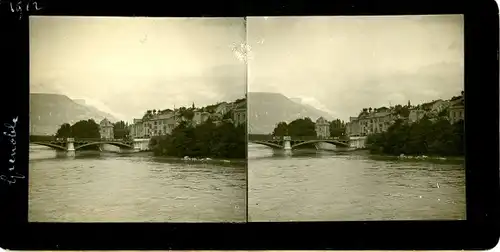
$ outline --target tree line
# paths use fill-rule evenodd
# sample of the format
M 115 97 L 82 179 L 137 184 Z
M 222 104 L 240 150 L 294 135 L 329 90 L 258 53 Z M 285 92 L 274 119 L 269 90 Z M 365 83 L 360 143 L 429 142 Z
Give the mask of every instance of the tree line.
M 399 119 L 384 132 L 371 135 L 368 136 L 366 144 L 372 153 L 377 154 L 400 155 L 400 154 L 411 155 L 427 155 L 450 156 L 464 156 L 464 124 L 462 120 L 452 124 L 445 118 L 438 118 L 435 120 L 431 120 L 424 115 L 424 118 L 412 124 Z
M 226 122 L 216 125 L 210 118 L 203 123 L 193 127 L 189 122 L 182 122 L 167 135 L 152 137 L 150 141 L 150 148 L 156 156 L 165 156 L 182 157 L 186 156 L 193 157 L 201 157 L 238 159 L 246 157 L 246 145 L 247 147 L 245 125 L 234 126 L 232 123 Z
M 315 123 L 308 117 L 297 119 L 289 123 L 283 122 L 279 122 L 274 129 L 272 135 L 277 136 L 294 136 L 298 137 L 303 136 L 315 136 L 317 135 L 315 127 Z M 340 137 L 345 135 L 346 123 L 338 119 L 329 122 L 330 137 Z
M 78 121 L 72 125 L 65 123 L 60 126 L 55 135 L 56 137 L 61 138 L 101 138 L 100 131 L 100 126 L 92 119 Z M 125 121 L 120 121 L 113 124 L 114 128 L 113 129 L 115 139 L 125 139 L 129 137 L 129 126 Z

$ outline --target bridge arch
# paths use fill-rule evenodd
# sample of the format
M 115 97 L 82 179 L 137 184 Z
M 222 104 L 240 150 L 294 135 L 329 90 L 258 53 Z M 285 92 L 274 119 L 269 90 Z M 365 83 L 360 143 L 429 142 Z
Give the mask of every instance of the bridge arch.
M 249 141 L 253 143 L 262 145 L 270 147 L 274 149 L 283 149 L 283 146 L 278 144 L 264 141 Z
M 334 140 L 308 140 L 310 141 L 306 141 L 295 144 L 291 146 L 292 148 L 292 149 L 302 145 L 318 143 L 322 143 L 321 142 L 333 144 L 336 146 L 341 147 L 349 147 L 349 144 Z
M 103 144 L 108 144 L 119 147 L 123 147 L 127 148 L 132 149 L 134 148 L 133 144 L 131 145 L 120 142 L 106 141 L 102 141 L 104 142 L 93 142 L 80 145 L 76 146 L 75 145 L 75 150 L 77 150 L 84 147 Z
M 43 146 L 49 147 L 53 149 L 65 151 L 67 151 L 67 148 L 60 145 L 55 144 L 51 143 L 41 142 L 32 142 L 29 144 L 33 144 Z

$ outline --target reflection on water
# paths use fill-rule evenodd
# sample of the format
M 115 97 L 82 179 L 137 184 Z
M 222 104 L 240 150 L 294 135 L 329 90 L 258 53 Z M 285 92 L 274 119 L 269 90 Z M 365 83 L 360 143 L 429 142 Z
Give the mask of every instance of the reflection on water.
M 111 153 L 79 152 L 76 158 L 57 158 L 55 152 L 44 147 L 30 146 L 30 166 L 29 221 L 54 222 L 241 222 L 246 220 L 246 169 L 244 165 L 229 165 L 175 162 L 143 155 L 120 155 Z
M 364 152 L 335 152 L 308 150 L 294 151 L 292 156 L 288 156 L 281 152 L 274 152 L 265 146 L 249 144 L 248 176 L 248 221 L 330 221 L 389 220 L 424 220 L 447 219 L 465 219 L 465 171 L 463 163 L 386 160 L 376 160 Z

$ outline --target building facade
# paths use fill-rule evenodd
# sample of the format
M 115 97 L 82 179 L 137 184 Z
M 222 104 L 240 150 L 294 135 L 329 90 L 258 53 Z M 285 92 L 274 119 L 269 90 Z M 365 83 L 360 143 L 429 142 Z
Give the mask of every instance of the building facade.
M 359 121 L 357 117 L 350 117 L 350 121 L 346 124 L 346 135 L 349 136 L 361 136 L 361 132 L 360 125 Z
M 384 132 L 392 125 L 393 121 L 393 117 L 391 112 L 373 112 L 359 117 L 361 133 L 362 136 Z
M 189 123 L 193 126 L 199 125 L 210 119 L 216 124 L 218 125 L 225 121 L 234 123 L 235 125 L 246 124 L 246 101 L 242 101 L 237 104 L 224 102 L 217 105 L 209 106 L 212 109 L 194 109 L 192 119 L 188 119 L 183 117 L 178 110 L 164 110 L 158 113 L 151 112 L 147 114 L 141 119 L 134 119 L 133 123 L 130 127 L 130 133 L 133 138 L 148 138 L 154 136 L 170 134 L 174 128 L 178 126 L 180 122 L 185 121 Z M 232 111 L 231 118 L 224 119 L 223 116 Z
M 113 139 L 114 137 L 113 124 L 106 118 L 105 118 L 100 122 L 99 127 L 100 125 L 100 135 L 102 139 Z
M 203 123 L 207 121 L 210 117 L 210 113 L 199 110 L 195 110 L 194 113 L 193 120 L 192 118 L 193 122 L 194 125 L 198 125 Z
M 246 114 L 247 110 L 246 105 L 246 101 L 245 101 L 236 105 L 234 109 L 233 110 L 233 122 L 235 126 L 240 126 L 238 125 L 246 124 L 246 119 L 247 121 Z
M 412 123 L 416 122 L 422 119 L 426 113 L 427 112 L 422 109 L 420 109 L 414 108 L 416 109 L 411 109 L 409 115 L 408 120 L 411 124 Z
M 455 123 L 461 120 L 464 120 L 465 116 L 465 111 L 464 100 L 463 95 L 462 97 L 456 100 L 454 100 L 449 108 L 448 117 L 451 124 Z
M 316 134 L 318 138 L 326 138 L 330 137 L 330 128 L 329 130 L 330 125 L 328 121 L 322 117 L 319 117 L 316 121 L 315 126 Z
M 232 108 L 232 104 L 225 102 L 221 102 L 223 103 L 218 104 L 216 108 L 215 109 L 215 113 L 219 114 L 224 115 L 229 112 Z
M 182 120 L 181 116 L 177 115 L 174 113 L 160 113 L 144 117 L 143 119 L 134 119 L 134 123 L 130 126 L 131 128 L 131 136 L 134 138 L 148 138 L 152 136 L 156 136 L 170 134 L 172 131 Z
M 133 124 L 130 125 L 130 134 L 132 138 L 143 138 L 145 134 L 144 133 L 143 123 L 142 119 L 133 119 Z
M 390 111 L 385 110 L 380 112 L 363 113 L 358 117 L 351 117 L 349 122 L 346 128 L 346 132 L 348 136 L 365 136 L 378 133 L 385 132 L 394 122 L 394 117 Z

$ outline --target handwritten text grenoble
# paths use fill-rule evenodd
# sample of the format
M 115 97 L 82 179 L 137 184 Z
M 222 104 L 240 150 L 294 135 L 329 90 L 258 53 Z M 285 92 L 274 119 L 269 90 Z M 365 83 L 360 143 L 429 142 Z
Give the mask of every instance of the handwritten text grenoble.
M 12 146 L 11 153 L 9 158 L 9 162 L 8 175 L 0 175 L 0 180 L 6 181 L 10 184 L 16 183 L 16 179 L 24 179 L 25 177 L 15 171 L 16 153 L 16 136 L 17 136 L 16 132 L 16 128 L 18 120 L 18 117 L 16 117 L 12 119 L 12 124 L 6 123 L 5 122 L 4 126 L 7 130 L 2 133 L 10 139 L 9 141 Z

